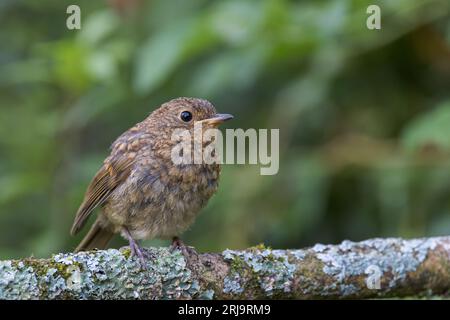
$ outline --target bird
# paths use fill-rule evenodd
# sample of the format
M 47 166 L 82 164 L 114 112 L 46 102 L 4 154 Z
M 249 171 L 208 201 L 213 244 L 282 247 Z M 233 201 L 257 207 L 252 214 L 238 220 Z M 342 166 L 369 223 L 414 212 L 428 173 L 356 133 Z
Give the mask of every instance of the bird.
M 162 239 L 172 239 L 172 248 L 186 248 L 180 238 L 181 234 L 189 228 L 198 214 L 217 190 L 221 168 L 220 163 L 174 163 L 172 159 L 172 150 L 179 140 L 171 138 L 175 129 L 187 130 L 193 135 L 195 124 L 201 124 L 204 129 L 215 129 L 222 123 L 233 118 L 231 114 L 218 114 L 212 103 L 204 99 L 196 98 L 180 97 L 164 103 L 148 115 L 143 121 L 136 124 L 117 138 L 112 144 L 110 153 L 90 183 L 75 217 L 70 233 L 73 237 L 81 230 L 96 208 L 100 208 L 95 221 L 86 235 L 76 248 L 75 252 L 106 248 L 114 235 L 119 234 L 128 241 L 132 255 L 137 257 L 145 265 L 145 255 L 139 243 L 140 240 L 157 238 Z

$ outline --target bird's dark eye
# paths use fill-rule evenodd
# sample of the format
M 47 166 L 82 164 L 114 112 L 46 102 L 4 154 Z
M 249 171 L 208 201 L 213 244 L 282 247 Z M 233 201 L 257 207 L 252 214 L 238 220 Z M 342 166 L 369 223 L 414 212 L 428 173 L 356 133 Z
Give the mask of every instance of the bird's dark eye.
M 182 121 L 187 122 L 191 121 L 192 119 L 192 113 L 188 111 L 183 111 L 182 113 L 181 111 L 180 117 Z

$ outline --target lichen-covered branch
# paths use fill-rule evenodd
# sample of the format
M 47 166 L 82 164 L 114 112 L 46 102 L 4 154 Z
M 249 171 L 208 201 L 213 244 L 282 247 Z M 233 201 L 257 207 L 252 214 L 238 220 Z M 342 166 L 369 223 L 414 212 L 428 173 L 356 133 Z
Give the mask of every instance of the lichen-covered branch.
M 338 245 L 316 245 L 310 248 L 299 250 L 273 250 L 260 246 L 241 251 L 226 250 L 221 253 L 190 254 L 186 259 L 180 251 L 171 252 L 165 248 L 146 248 L 149 257 L 146 269 L 142 270 L 138 261 L 131 256 L 128 248 L 80 253 L 58 254 L 49 259 L 29 259 L 0 261 L 0 299 L 230 299 L 283 298 L 305 299 L 316 298 L 360 298 L 439 294 L 446 295 L 450 288 L 450 236 L 408 240 L 394 238 L 366 240 L 358 243 L 345 241 Z

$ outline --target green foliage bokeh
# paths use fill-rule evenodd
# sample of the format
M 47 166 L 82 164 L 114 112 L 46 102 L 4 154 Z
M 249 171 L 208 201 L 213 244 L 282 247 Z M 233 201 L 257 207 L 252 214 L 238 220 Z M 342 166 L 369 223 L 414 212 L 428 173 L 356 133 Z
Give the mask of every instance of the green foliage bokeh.
M 107 154 L 109 145 L 122 132 L 143 118 L 162 102 L 180 96 L 203 97 L 213 102 L 219 111 L 235 114 L 235 120 L 226 124 L 228 128 L 280 128 L 280 172 L 274 176 L 261 176 L 257 165 L 224 165 L 219 191 L 183 239 L 201 251 L 241 248 L 261 243 L 278 248 L 309 246 L 317 242 L 338 242 L 344 239 L 359 240 L 370 237 L 443 235 L 450 232 L 450 5 L 449 0 L 395 1 L 338 0 L 334 1 L 232 0 L 228 1 L 186 0 L 36 1 L 4 0 L 0 8 L 0 259 L 31 255 L 46 256 L 55 252 L 72 250 L 80 239 L 70 237 L 68 232 L 87 185 Z M 66 7 L 75 2 L 81 7 L 82 30 L 66 29 Z M 377 3 L 382 9 L 382 30 L 368 30 L 366 7 Z M 167 242 L 152 240 L 147 245 L 163 245 Z M 117 237 L 113 246 L 125 245 L 124 241 Z

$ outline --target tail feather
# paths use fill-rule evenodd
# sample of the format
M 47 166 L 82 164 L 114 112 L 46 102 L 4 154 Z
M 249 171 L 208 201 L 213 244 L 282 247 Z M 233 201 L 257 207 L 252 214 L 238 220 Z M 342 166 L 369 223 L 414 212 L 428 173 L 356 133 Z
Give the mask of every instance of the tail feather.
M 80 243 L 75 250 L 75 252 L 86 251 L 92 250 L 96 248 L 99 249 L 105 249 L 113 236 L 115 234 L 101 227 L 99 222 L 97 219 L 89 231 Z

